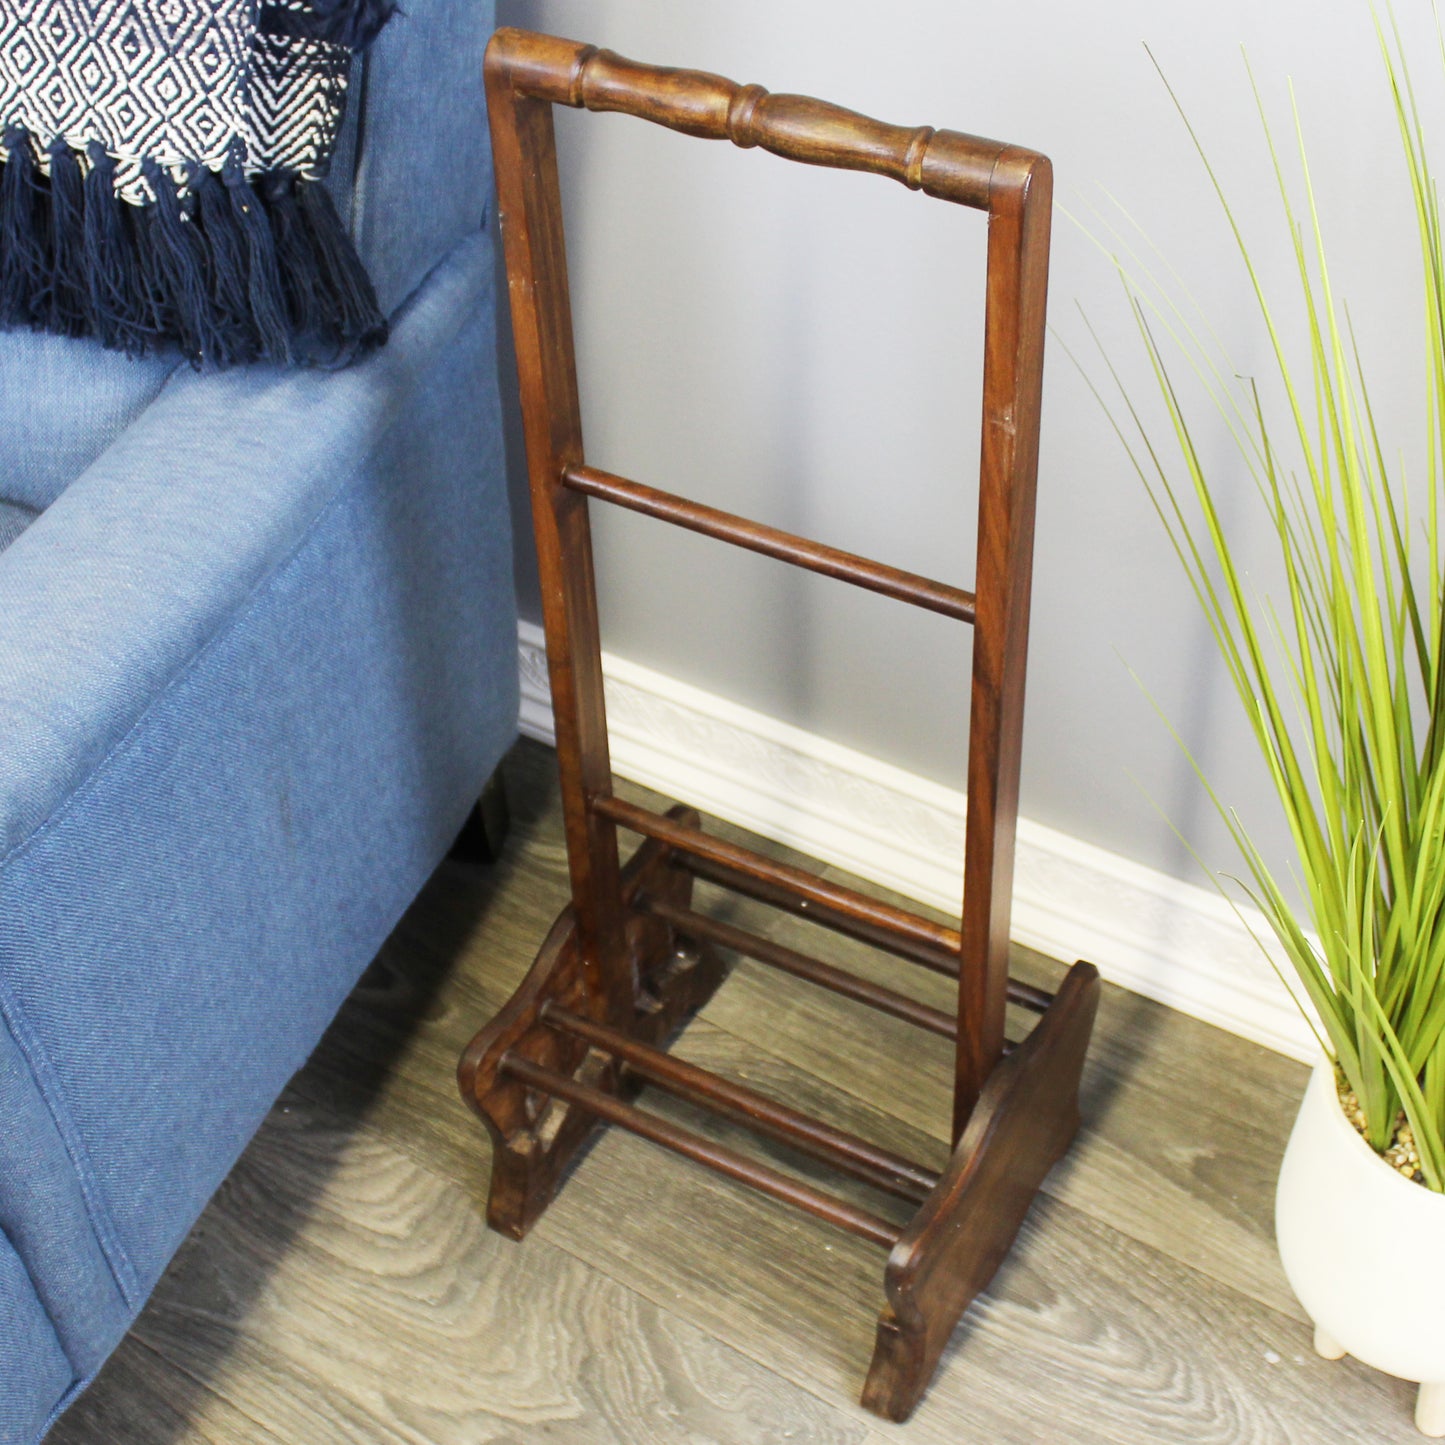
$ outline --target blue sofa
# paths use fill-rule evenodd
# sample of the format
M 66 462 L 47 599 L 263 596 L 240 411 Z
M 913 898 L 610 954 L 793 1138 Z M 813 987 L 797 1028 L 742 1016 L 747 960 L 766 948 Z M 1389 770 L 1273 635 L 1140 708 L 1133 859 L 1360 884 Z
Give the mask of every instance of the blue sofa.
M 345 141 L 330 182 L 394 324 L 390 344 L 352 369 L 331 373 L 252 368 L 207 377 L 164 358 L 132 361 L 88 343 L 26 333 L 0 334 L 0 1104 L 0 1443 L 37 1441 L 115 1347 L 210 1196 L 452 839 L 516 731 L 516 634 L 495 363 L 493 257 L 484 219 L 491 187 L 480 72 L 492 9 L 477 0 L 409 0 L 355 76 Z

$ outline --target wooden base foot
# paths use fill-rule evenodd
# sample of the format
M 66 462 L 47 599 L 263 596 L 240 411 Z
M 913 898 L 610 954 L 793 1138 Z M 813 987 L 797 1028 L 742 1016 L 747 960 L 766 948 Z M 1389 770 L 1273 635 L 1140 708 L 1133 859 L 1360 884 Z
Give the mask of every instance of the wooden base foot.
M 1345 1348 L 1320 1326 L 1316 1325 L 1314 1329 L 1313 1342 L 1313 1347 L 1318 1356 L 1328 1360 L 1337 1360 L 1345 1356 L 1347 1352 Z
M 1421 1433 L 1432 1438 L 1445 1438 L 1445 1382 L 1424 1382 L 1419 1385 L 1415 1416 L 1416 1425 Z
M 660 1046 L 712 995 L 728 970 L 714 950 L 684 943 L 665 922 L 641 912 L 644 899 L 656 899 L 681 909 L 690 906 L 693 875 L 674 865 L 672 849 L 650 840 L 641 845 L 622 873 L 624 903 L 631 912 L 628 928 L 631 971 L 639 983 L 630 1019 L 609 1020 L 596 969 L 584 968 L 570 907 L 557 918 L 524 982 L 494 1020 L 476 1036 L 462 1056 L 457 1074 L 462 1095 L 480 1116 L 493 1137 L 494 1157 L 487 1215 L 491 1228 L 520 1240 L 542 1214 L 571 1167 L 603 1123 L 594 1113 L 532 1089 L 506 1072 L 502 1062 L 509 1053 L 625 1100 L 640 1091 L 641 1080 L 584 1042 L 547 1026 L 540 1015 L 548 1003 L 585 1018 L 612 1024 L 642 1042 Z M 668 815 L 697 827 L 697 813 L 678 806 Z
M 1078 1128 L 1078 1086 L 1099 997 L 1099 973 L 1090 963 L 1075 963 L 1049 1008 L 1026 1040 L 994 1069 L 943 1176 L 891 1252 L 884 1279 L 888 1304 L 879 1320 L 875 1351 L 862 1396 L 863 1406 L 890 1420 L 906 1421 L 922 1397 L 955 1326 L 971 1301 L 988 1284 L 1007 1252 L 1045 1175 L 1067 1148 Z

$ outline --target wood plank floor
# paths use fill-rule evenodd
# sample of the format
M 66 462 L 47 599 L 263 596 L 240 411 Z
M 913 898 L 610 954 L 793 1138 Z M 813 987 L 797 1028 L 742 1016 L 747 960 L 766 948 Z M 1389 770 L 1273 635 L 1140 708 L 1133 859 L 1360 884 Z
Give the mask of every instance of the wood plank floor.
M 914 1421 L 895 1428 L 857 1408 L 880 1301 L 881 1252 L 619 1132 L 600 1142 L 524 1245 L 488 1233 L 480 1218 L 489 1164 L 485 1135 L 455 1093 L 457 1052 L 514 987 L 567 894 L 551 753 L 524 742 L 506 764 L 514 827 L 503 861 L 487 869 L 446 862 L 393 936 L 191 1235 L 127 1340 L 51 1438 L 58 1445 L 279 1445 L 669 1442 L 919 1442 L 1368 1442 L 1413 1440 L 1411 1387 L 1350 1361 L 1319 1361 L 1273 1253 L 1271 1215 L 1273 1179 L 1305 1077 L 1302 1067 L 1125 992 L 1107 987 L 1085 1085 L 1085 1132 L 1053 1174 L 992 1290 L 970 1311 Z M 679 1053 L 933 1164 L 946 1157 L 948 1044 L 776 973 L 744 962 L 678 1044 Z M 709 909 L 795 943 L 813 931 L 809 924 L 703 888 Z M 900 966 L 839 941 L 848 966 L 896 982 Z M 646 1103 L 726 1139 L 732 1131 L 653 1093 Z M 1062 966 L 1020 951 L 1015 972 L 1042 983 L 1058 978 Z M 904 986 L 947 1007 L 947 981 L 917 973 Z M 763 1145 L 790 1169 L 821 1179 L 806 1161 Z

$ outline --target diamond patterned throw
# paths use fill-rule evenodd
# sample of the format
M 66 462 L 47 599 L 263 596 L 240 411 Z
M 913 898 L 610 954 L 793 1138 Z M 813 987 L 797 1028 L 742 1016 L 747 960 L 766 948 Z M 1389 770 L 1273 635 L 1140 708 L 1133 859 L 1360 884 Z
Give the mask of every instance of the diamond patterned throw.
M 350 52 L 325 41 L 269 33 L 249 0 L 0 0 L 0 124 L 25 128 L 43 157 L 53 139 L 61 136 L 78 152 L 97 139 L 117 161 L 117 186 L 128 201 L 150 200 L 140 163 L 150 157 L 184 183 L 186 166 L 197 163 L 220 171 L 234 140 L 244 141 L 248 176 L 283 166 L 311 180 L 323 175 L 344 111 Z
M 343 119 L 353 52 L 365 46 L 395 8 L 394 0 L 0 0 L 0 323 L 84 335 L 137 354 L 174 343 L 205 367 L 255 359 L 341 361 L 385 336 L 370 284 L 321 186 Z

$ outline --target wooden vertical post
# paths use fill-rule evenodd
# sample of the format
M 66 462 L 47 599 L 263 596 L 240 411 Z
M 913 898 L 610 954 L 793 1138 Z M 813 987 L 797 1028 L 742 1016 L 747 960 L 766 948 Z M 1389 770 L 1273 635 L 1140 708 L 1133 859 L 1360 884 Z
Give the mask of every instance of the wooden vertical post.
M 1009 928 L 1023 722 L 1053 175 L 1046 157 L 1012 148 L 999 155 L 990 186 L 983 404 L 965 856 L 953 1140 L 959 1140 L 989 1075 L 1002 1054 L 1008 970 Z
M 525 96 L 496 68 L 488 69 L 487 88 L 521 397 L 571 884 L 581 953 L 595 991 L 606 997 L 609 1017 L 621 1026 L 629 1022 L 635 990 L 625 944 L 616 825 L 589 805 L 612 791 L 588 498 L 562 485 L 563 469 L 584 461 L 552 108 L 548 101 Z

